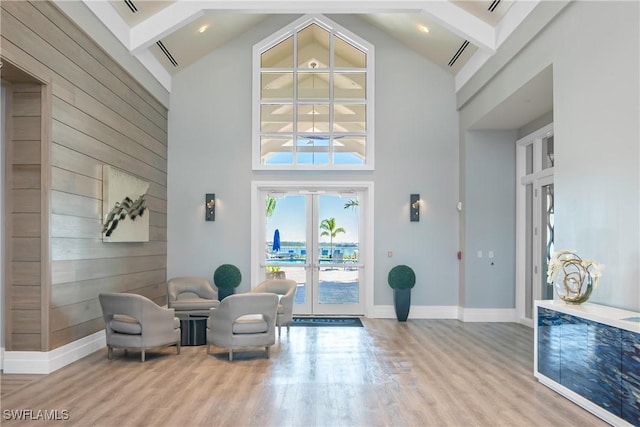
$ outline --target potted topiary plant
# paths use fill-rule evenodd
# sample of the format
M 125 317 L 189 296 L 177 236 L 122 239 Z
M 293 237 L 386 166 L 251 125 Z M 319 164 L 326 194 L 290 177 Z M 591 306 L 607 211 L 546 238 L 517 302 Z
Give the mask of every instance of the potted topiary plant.
M 409 267 L 405 265 L 397 265 L 391 269 L 388 275 L 388 283 L 394 291 L 394 304 L 397 320 L 403 322 L 407 320 L 410 308 L 411 296 L 411 288 L 414 287 L 416 279 L 414 271 Z
M 221 302 L 227 296 L 234 294 L 236 287 L 241 283 L 241 272 L 236 266 L 229 264 L 220 265 L 215 271 L 213 278 L 214 283 L 218 289 L 218 298 Z

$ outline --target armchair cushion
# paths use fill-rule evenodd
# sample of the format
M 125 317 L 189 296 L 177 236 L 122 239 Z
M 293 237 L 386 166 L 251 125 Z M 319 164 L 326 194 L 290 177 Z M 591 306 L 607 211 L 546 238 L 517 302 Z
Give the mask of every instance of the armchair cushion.
M 237 334 L 247 334 L 264 333 L 268 332 L 269 325 L 262 314 L 256 314 L 254 315 L 247 315 L 241 316 L 234 321 L 232 328 L 232 333 Z
M 112 319 L 109 326 L 116 332 L 119 333 L 135 335 L 140 335 L 142 331 L 142 327 L 136 318 L 127 315 L 119 314 L 115 314 Z

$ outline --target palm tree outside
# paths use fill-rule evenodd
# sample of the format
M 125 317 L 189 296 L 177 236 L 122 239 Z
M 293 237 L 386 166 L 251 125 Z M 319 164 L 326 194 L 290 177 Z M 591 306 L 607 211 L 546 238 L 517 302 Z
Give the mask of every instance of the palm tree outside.
M 267 196 L 266 199 L 266 216 L 267 218 L 271 217 L 276 208 L 277 200 L 276 198 L 271 196 Z
M 336 221 L 334 217 L 328 218 L 321 221 L 320 225 L 320 229 L 323 230 L 320 236 L 330 236 L 330 257 L 333 258 L 333 240 L 338 233 L 346 233 L 346 230 L 342 227 L 336 227 Z

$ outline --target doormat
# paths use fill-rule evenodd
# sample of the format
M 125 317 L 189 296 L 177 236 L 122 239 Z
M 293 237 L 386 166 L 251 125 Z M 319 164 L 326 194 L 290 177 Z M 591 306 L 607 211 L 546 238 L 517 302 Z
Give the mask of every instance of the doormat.
M 356 317 L 294 317 L 290 326 L 318 327 L 329 326 L 358 327 L 364 327 L 360 319 Z

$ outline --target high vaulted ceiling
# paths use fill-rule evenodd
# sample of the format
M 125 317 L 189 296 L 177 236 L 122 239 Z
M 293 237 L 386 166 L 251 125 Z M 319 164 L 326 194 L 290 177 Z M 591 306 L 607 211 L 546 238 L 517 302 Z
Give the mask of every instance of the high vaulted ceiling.
M 143 0 L 82 0 L 85 4 L 138 60 L 146 67 L 168 91 L 171 87 L 171 76 L 254 26 L 272 14 L 353 14 L 370 23 L 454 75 L 457 90 L 467 81 L 538 4 L 540 0 L 443 0 L 411 1 L 389 0 L 385 1 L 367 0 L 298 0 L 292 1 L 248 0 L 169 0 L 165 1 Z

